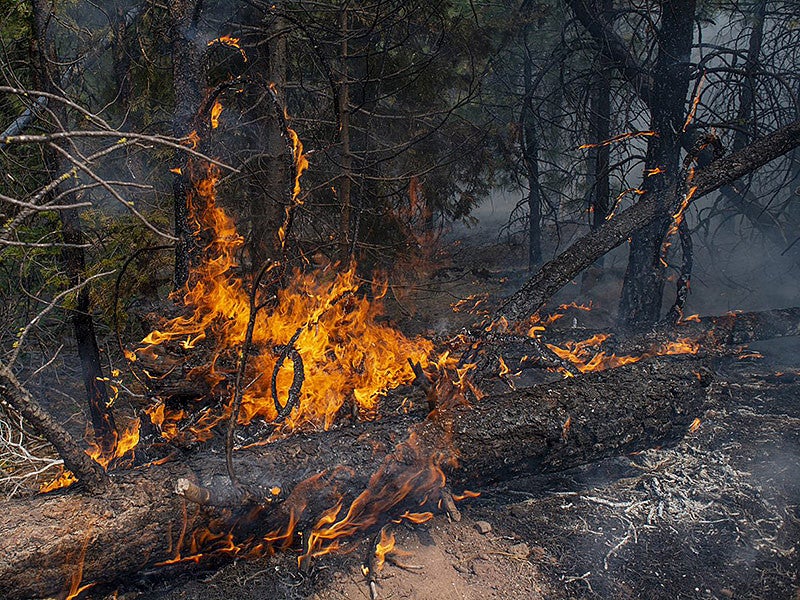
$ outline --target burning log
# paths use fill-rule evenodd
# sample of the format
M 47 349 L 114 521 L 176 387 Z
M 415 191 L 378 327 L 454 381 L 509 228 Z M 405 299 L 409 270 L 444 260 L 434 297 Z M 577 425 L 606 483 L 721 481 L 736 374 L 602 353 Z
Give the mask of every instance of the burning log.
M 155 464 L 112 476 L 113 485 L 94 495 L 73 488 L 7 503 L 0 519 L 0 596 L 8 599 L 47 596 L 61 592 L 69 581 L 112 581 L 164 562 L 200 561 L 204 555 L 233 556 L 292 547 L 296 531 L 313 531 L 302 545 L 323 555 L 327 549 L 313 542 L 340 543 L 335 536 L 381 526 L 407 509 L 419 510 L 426 498 L 437 498 L 447 484 L 457 489 L 487 485 L 524 473 L 561 470 L 603 458 L 678 441 L 702 412 L 709 375 L 697 359 L 662 358 L 517 392 L 484 398 L 473 407 L 462 405 L 436 412 L 422 422 L 414 422 L 414 414 L 345 426 L 324 433 L 298 434 L 269 444 L 239 450 L 235 456 L 238 478 L 249 490 L 264 489 L 262 504 L 230 508 L 200 506 L 173 492 L 181 478 L 202 489 L 229 488 L 224 453 L 203 450 L 166 464 Z M 337 521 L 338 509 L 351 502 L 347 516 Z M 417 476 L 434 468 L 440 477 Z M 451 459 L 447 464 L 435 462 L 436 457 Z M 270 501 L 285 496 L 283 503 Z

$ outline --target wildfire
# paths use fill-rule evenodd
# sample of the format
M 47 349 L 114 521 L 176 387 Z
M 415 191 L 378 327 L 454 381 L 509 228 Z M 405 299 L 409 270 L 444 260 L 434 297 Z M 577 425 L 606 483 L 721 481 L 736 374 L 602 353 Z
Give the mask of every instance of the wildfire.
M 378 571 L 382 570 L 385 563 L 385 557 L 395 549 L 395 536 L 393 532 L 390 532 L 387 536 L 386 528 L 382 528 L 380 533 L 382 537 L 376 546 L 374 554 L 375 554 L 375 569 Z
M 113 461 L 123 458 L 135 448 L 139 441 L 139 429 L 140 423 L 139 419 L 135 419 L 123 430 L 122 434 L 115 432 L 113 443 L 104 448 L 101 443 L 92 439 L 88 441 L 89 447 L 86 452 L 90 457 L 107 470 Z M 46 493 L 69 486 L 77 481 L 73 473 L 62 466 L 57 476 L 51 482 L 42 484 L 39 489 L 39 493 Z
M 219 100 L 215 100 L 211 110 L 210 118 L 210 122 L 212 129 L 218 128 L 219 124 L 219 118 L 222 111 L 223 107 Z
M 249 375 L 252 382 L 244 393 L 239 421 L 246 424 L 257 416 L 273 422 L 278 415 L 274 395 L 285 398 L 294 381 L 295 363 L 279 350 L 291 346 L 302 360 L 304 379 L 297 404 L 284 423 L 288 431 L 306 423 L 329 429 L 346 400 L 354 402 L 360 415 L 367 418 L 373 415 L 380 395 L 387 390 L 413 381 L 415 376 L 409 360 L 426 368 L 433 345 L 422 338 L 410 339 L 389 326 L 378 322 L 383 313 L 382 299 L 388 289 L 385 282 L 373 286 L 371 301 L 359 294 L 360 286 L 353 266 L 341 274 L 325 268 L 312 273 L 295 272 L 287 287 L 278 291 L 275 309 L 258 312 L 252 340 L 259 353 L 251 362 Z M 244 281 L 234 273 L 243 239 L 237 232 L 233 221 L 216 202 L 217 169 L 211 166 L 196 185 L 196 192 L 190 197 L 190 217 L 198 233 L 209 230 L 213 235 L 204 252 L 204 260 L 193 272 L 184 292 L 183 303 L 192 313 L 169 321 L 143 339 L 137 353 L 156 353 L 158 346 L 171 342 L 189 350 L 208 339 L 216 344 L 205 375 L 215 385 L 222 383 L 227 376 L 218 365 L 235 355 L 244 341 L 249 317 L 249 298 Z M 151 415 L 167 436 L 174 435 L 178 414 L 166 415 L 157 407 Z M 226 416 L 208 413 L 193 427 L 199 439 L 211 436 L 207 431 Z M 298 164 L 295 185 L 299 185 L 299 175 L 307 165 L 298 139 L 295 154 Z
M 598 143 L 583 144 L 577 148 L 580 150 L 603 147 L 634 138 L 655 136 L 658 134 L 653 131 L 642 131 L 638 132 L 632 132 L 618 135 Z

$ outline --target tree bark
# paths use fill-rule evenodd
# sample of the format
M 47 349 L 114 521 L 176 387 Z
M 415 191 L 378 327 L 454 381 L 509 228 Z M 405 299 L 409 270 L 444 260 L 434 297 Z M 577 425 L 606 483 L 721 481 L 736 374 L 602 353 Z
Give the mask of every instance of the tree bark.
M 177 0 L 169 4 L 172 37 L 171 44 L 173 76 L 173 87 L 175 99 L 175 114 L 173 120 L 173 129 L 175 137 L 185 137 L 194 129 L 195 119 L 203 99 L 203 74 L 200 51 L 195 38 L 198 0 Z M 193 187 L 190 177 L 187 160 L 183 159 L 180 172 L 176 173 L 173 182 L 174 224 L 175 235 L 178 239 L 175 250 L 174 283 L 175 289 L 179 289 L 188 281 L 192 250 L 194 243 L 191 229 L 188 222 L 189 200 Z
M 647 173 L 659 168 L 660 173 L 645 178 L 642 187 L 646 192 L 657 196 L 671 193 L 681 177 L 679 172 L 681 141 L 686 114 L 685 107 L 689 84 L 689 73 L 696 0 L 672 0 L 662 3 L 661 24 L 657 36 L 658 54 L 653 70 L 653 96 L 650 101 L 651 115 L 650 129 L 657 134 L 649 138 L 645 167 Z M 624 279 L 619 311 L 619 321 L 625 326 L 634 329 L 648 327 L 660 319 L 665 284 L 664 265 L 661 254 L 663 241 L 671 222 L 671 211 L 665 210 L 669 205 L 665 205 L 660 214 L 632 235 L 628 264 Z
M 351 110 L 350 101 L 349 62 L 349 16 L 348 5 L 344 4 L 340 12 L 339 34 L 341 38 L 340 51 L 340 80 L 337 99 L 340 124 L 339 134 L 341 143 L 341 176 L 338 184 L 339 188 L 340 219 L 339 228 L 339 257 L 343 264 L 348 264 L 352 260 L 356 245 L 356 240 L 351 238 L 354 232 L 352 226 L 352 167 L 353 159 L 351 149 Z
M 524 55 L 523 73 L 524 93 L 523 104 L 520 118 L 522 126 L 522 136 L 521 145 L 524 165 L 526 169 L 528 182 L 529 234 L 528 269 L 532 272 L 542 264 L 542 207 L 541 188 L 539 180 L 539 146 L 537 128 L 538 115 L 533 106 L 533 59 L 528 43 L 528 27 L 523 29 Z
M 284 117 L 281 113 L 286 105 L 286 95 L 288 60 L 287 35 L 288 21 L 281 15 L 282 3 L 275 3 L 276 10 L 270 12 L 271 21 L 269 31 L 267 74 L 274 93 L 272 101 L 264 105 L 265 115 L 262 131 L 263 140 L 256 137 L 253 144 L 263 144 L 263 155 L 256 158 L 255 176 L 251 178 L 249 193 L 251 226 L 250 250 L 253 274 L 257 273 L 267 260 L 277 258 L 281 251 L 281 243 L 277 235 L 290 201 L 292 186 L 292 180 Z M 251 93 L 256 104 L 255 89 Z M 263 67 L 263 62 L 257 63 Z
M 285 526 L 290 509 L 298 516 L 297 530 L 306 530 L 319 519 L 321 512 L 337 503 L 332 483 L 344 494 L 345 506 L 364 489 L 396 491 L 409 473 L 426 469 L 431 456 L 458 454 L 458 466 L 445 466 L 449 486 L 475 488 L 525 473 L 561 470 L 603 458 L 679 441 L 694 418 L 702 414 L 709 376 L 698 360 L 661 359 L 481 400 L 475 407 L 459 406 L 414 424 L 412 415 L 346 426 L 325 433 L 297 435 L 263 446 L 237 451 L 235 459 L 240 480 L 251 489 L 280 487 L 287 496 L 283 504 L 267 505 L 255 512 L 251 506 L 229 512 L 222 531 L 242 535 L 256 538 Z M 173 493 L 176 480 L 186 478 L 206 489 L 228 485 L 223 454 L 203 451 L 175 462 L 117 474 L 114 485 L 101 496 L 90 496 L 70 490 L 8 502 L 0 518 L 0 595 L 9 600 L 58 594 L 81 563 L 83 582 L 118 580 L 153 564 L 188 554 L 193 532 L 210 526 L 221 510 L 193 505 Z M 388 503 L 385 493 L 372 495 L 382 514 L 364 523 L 379 525 L 408 507 L 416 507 L 433 490 L 424 488 L 399 503 Z M 401 450 L 409 428 L 416 442 L 415 451 Z M 369 502 L 361 516 L 371 514 Z
M 675 198 L 660 198 L 656 196 L 644 196 L 639 202 L 577 241 L 555 259 L 547 263 L 516 292 L 504 301 L 495 314 L 497 318 L 505 318 L 511 322 L 523 321 L 541 309 L 554 294 L 598 258 L 627 240 L 631 234 L 663 213 L 660 202 L 671 202 L 674 208 Z M 698 187 L 694 196 L 695 200 L 732 182 L 800 146 L 800 120 L 795 122 L 756 141 L 740 151 L 716 160 L 696 173 L 692 184 Z

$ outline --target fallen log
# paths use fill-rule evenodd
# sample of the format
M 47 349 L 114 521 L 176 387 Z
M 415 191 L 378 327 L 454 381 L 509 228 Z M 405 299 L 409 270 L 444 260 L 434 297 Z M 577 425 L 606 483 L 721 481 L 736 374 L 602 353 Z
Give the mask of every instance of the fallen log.
M 390 499 L 412 471 L 435 456 L 458 457 L 458 464 L 441 465 L 453 489 L 482 486 L 524 473 L 561 470 L 607 457 L 672 443 L 682 438 L 693 419 L 702 413 L 710 375 L 698 359 L 670 357 L 484 399 L 472 407 L 458 406 L 432 415 L 421 422 L 411 414 L 344 426 L 328 432 L 295 435 L 268 445 L 248 448 L 235 453 L 236 472 L 247 489 L 281 490 L 285 503 L 263 504 L 260 510 L 199 506 L 174 493 L 176 482 L 186 479 L 201 489 L 224 489 L 226 484 L 224 452 L 198 451 L 173 462 L 114 474 L 110 486 L 94 495 L 76 488 L 6 503 L 0 517 L 0 596 L 9 600 L 58 594 L 68 588 L 70 580 L 87 582 L 120 580 L 155 564 L 188 555 L 193 532 L 207 528 L 222 516 L 241 525 L 233 534 L 257 537 L 285 527 L 290 511 L 298 518 L 297 530 L 308 530 L 342 493 L 345 505 L 364 489 L 379 491 L 365 502 L 364 511 L 381 510 L 381 515 L 359 514 L 361 528 L 398 515 L 403 508 L 420 507 L 420 495 L 429 495 L 430 489 L 412 490 L 411 495 L 392 504 Z M 244 512 L 259 516 L 245 521 Z M 235 555 L 232 543 L 225 550 Z

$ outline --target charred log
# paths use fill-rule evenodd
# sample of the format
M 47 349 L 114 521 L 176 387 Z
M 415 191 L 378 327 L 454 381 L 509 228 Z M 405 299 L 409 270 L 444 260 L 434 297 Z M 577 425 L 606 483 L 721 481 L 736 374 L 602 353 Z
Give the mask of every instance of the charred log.
M 325 509 L 336 503 L 335 488 L 343 492 L 345 503 L 367 487 L 395 488 L 408 470 L 420 467 L 410 458 L 426 461 L 436 455 L 458 456 L 458 467 L 445 467 L 450 484 L 456 488 L 482 486 L 524 473 L 561 470 L 603 458 L 678 441 L 703 408 L 709 376 L 698 360 L 658 359 L 657 360 L 504 395 L 485 398 L 474 407 L 459 406 L 416 423 L 408 415 L 371 423 L 362 423 L 323 433 L 293 436 L 264 446 L 240 450 L 236 457 L 238 475 L 245 488 L 266 490 L 260 506 L 249 506 L 233 512 L 197 505 L 174 493 L 176 482 L 184 478 L 202 491 L 227 485 L 224 453 L 199 451 L 179 461 L 117 474 L 113 485 L 101 495 L 90 496 L 73 490 L 11 501 L 0 516 L 0 533 L 5 541 L 0 551 L 0 595 L 8 599 L 45 596 L 60 592 L 81 563 L 84 581 L 114 580 L 189 553 L 193 532 L 224 516 L 237 541 L 245 534 L 257 538 L 285 526 L 291 510 L 299 517 L 298 530 L 308 529 Z M 405 439 L 416 439 L 415 453 L 400 450 Z M 287 498 L 281 505 L 270 501 L 277 490 Z M 420 501 L 413 493 L 405 501 L 416 507 Z M 398 503 L 389 512 L 404 508 Z

